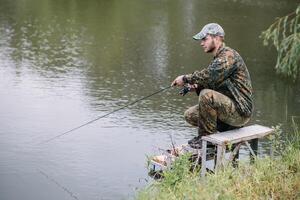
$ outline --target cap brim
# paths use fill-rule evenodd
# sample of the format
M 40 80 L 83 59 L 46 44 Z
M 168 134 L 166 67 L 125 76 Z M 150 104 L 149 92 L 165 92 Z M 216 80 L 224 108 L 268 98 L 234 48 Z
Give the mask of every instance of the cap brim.
M 193 39 L 196 40 L 200 40 L 200 39 L 194 36 L 193 35 Z
M 201 40 L 205 37 L 203 33 L 201 32 L 200 32 L 195 35 L 193 37 L 194 40 Z

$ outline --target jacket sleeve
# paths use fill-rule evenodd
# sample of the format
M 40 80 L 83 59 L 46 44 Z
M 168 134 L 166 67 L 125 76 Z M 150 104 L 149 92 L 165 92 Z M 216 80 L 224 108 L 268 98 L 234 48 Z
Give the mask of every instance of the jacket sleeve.
M 185 80 L 187 83 L 200 85 L 206 88 L 214 88 L 221 84 L 224 81 L 229 78 L 232 74 L 237 68 L 235 61 L 233 52 L 229 51 L 227 51 L 223 53 L 219 57 L 215 58 L 208 67 L 200 71 L 196 71 L 191 74 L 185 75 Z

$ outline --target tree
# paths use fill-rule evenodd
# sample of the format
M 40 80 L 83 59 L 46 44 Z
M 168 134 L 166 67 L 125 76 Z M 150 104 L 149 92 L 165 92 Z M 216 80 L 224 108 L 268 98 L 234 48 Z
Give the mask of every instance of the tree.
M 278 53 L 277 61 L 275 68 L 278 73 L 291 77 L 295 81 L 300 71 L 300 5 L 298 5 L 297 9 L 293 12 L 283 17 L 277 18 L 271 26 L 267 30 L 263 31 L 261 36 L 263 40 L 264 45 L 269 45 L 268 41 L 272 41 Z

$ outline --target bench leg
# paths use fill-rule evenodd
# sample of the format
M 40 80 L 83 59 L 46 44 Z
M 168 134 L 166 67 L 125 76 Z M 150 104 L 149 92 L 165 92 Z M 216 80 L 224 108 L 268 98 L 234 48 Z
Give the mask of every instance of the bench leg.
M 251 151 L 250 153 L 250 162 L 253 163 L 255 159 L 256 155 L 257 157 L 258 147 L 258 139 L 254 139 L 250 141 L 250 146 L 253 151 L 254 155 L 252 155 Z
M 199 166 L 199 161 L 201 156 L 201 152 L 202 154 L 201 150 L 197 150 L 197 157 L 194 165 L 193 172 L 194 172 L 197 166 L 198 164 Z
M 238 167 L 239 151 L 240 148 L 242 144 L 242 142 L 239 143 L 234 145 L 234 148 L 230 155 L 229 160 L 232 161 L 233 168 L 234 166 L 235 168 Z
M 218 145 L 217 148 L 217 160 L 216 164 L 215 169 L 219 168 L 220 166 L 224 166 L 225 153 L 226 147 L 221 145 Z
M 204 177 L 206 172 L 206 162 L 207 146 L 207 141 L 203 140 L 202 141 L 202 156 L 201 171 L 201 176 Z

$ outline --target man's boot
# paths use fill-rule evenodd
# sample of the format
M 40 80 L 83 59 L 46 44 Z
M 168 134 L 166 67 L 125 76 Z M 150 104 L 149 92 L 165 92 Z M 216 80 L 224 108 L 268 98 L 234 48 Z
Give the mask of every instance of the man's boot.
M 201 137 L 203 136 L 199 136 L 199 135 L 195 137 L 188 141 L 188 143 L 192 148 L 197 149 L 201 149 L 202 147 L 202 142 Z

